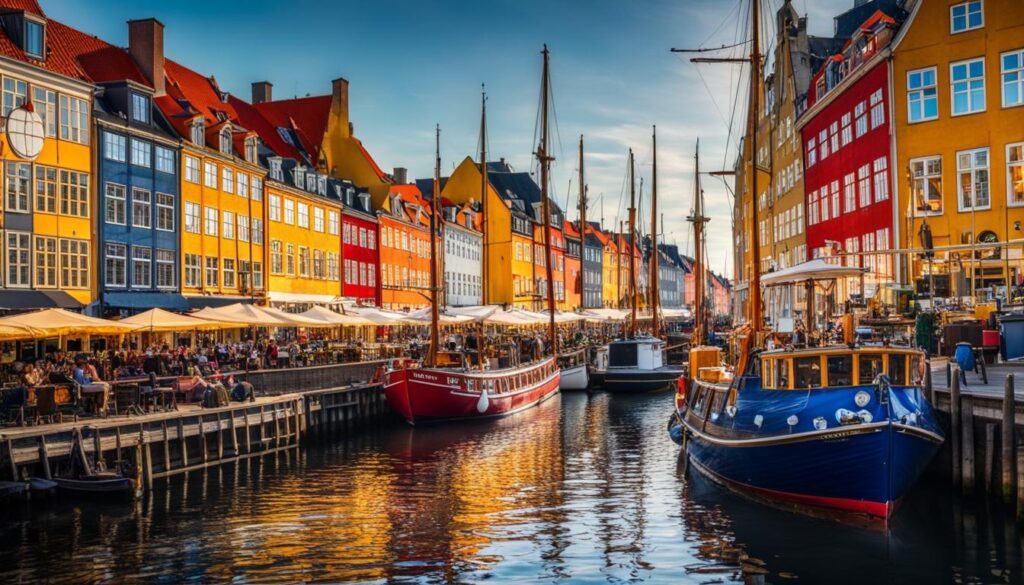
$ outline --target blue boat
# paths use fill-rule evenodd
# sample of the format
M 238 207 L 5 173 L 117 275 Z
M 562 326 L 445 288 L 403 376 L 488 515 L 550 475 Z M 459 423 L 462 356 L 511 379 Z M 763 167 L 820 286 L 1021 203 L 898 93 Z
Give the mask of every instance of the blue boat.
M 885 346 L 843 346 L 821 348 L 773 350 L 752 354 L 746 374 L 725 382 L 705 380 L 703 368 L 680 383 L 668 431 L 673 440 L 684 447 L 686 460 L 711 479 L 748 496 L 814 515 L 859 515 L 886 522 L 938 450 L 945 438 L 921 386 L 924 374 L 924 355 L 918 350 Z

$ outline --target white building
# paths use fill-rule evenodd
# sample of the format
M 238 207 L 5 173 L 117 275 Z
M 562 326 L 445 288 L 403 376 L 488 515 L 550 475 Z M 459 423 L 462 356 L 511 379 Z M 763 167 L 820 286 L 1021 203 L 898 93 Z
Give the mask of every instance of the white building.
M 481 215 L 471 204 L 461 205 L 448 204 L 444 208 L 444 299 L 446 306 L 473 306 L 482 304 L 482 248 Z

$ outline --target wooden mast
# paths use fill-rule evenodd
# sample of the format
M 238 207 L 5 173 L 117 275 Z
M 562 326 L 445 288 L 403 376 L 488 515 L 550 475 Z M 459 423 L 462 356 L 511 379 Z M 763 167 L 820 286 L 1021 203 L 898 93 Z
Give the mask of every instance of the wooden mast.
M 578 168 L 579 198 L 578 207 L 579 205 L 579 225 L 581 241 L 581 254 L 584 250 L 585 246 L 587 195 L 587 190 L 584 181 L 584 138 L 581 133 L 579 144 L 579 161 Z
M 750 89 L 748 118 L 750 142 L 751 188 L 751 226 L 750 231 L 752 256 L 751 261 L 752 273 L 749 286 L 750 294 L 749 318 L 751 326 L 752 342 L 756 344 L 763 324 L 761 292 L 759 223 L 758 196 L 758 169 L 756 157 L 757 149 L 757 123 L 759 103 L 759 80 L 761 72 L 761 58 L 759 44 L 759 8 L 760 0 L 751 0 L 751 18 Z
M 629 230 L 629 294 L 631 309 L 629 327 L 628 332 L 630 337 L 634 337 L 637 329 L 636 325 L 637 319 L 637 298 L 635 257 L 633 248 L 636 231 L 636 202 L 635 179 L 635 163 L 633 150 L 630 148 L 629 155 L 630 181 L 630 204 L 628 216 L 629 224 L 628 228 Z
M 540 143 L 536 155 L 540 165 L 540 179 L 541 211 L 543 218 L 543 231 L 545 256 L 546 292 L 549 316 L 549 337 L 553 356 L 558 357 L 558 343 L 555 319 L 555 309 L 553 271 L 553 258 L 551 252 L 551 233 L 548 189 L 550 161 L 554 159 L 548 153 L 549 139 L 548 116 L 549 86 L 549 52 L 545 43 L 542 53 L 543 57 L 541 123 Z
M 656 338 L 660 336 L 659 301 L 659 264 L 657 208 L 657 162 L 656 125 L 652 130 L 652 172 L 651 235 L 652 245 L 649 265 L 650 271 L 649 279 L 650 305 L 652 318 L 651 325 L 651 335 Z
M 440 128 L 437 124 L 435 135 L 435 172 L 432 193 L 430 220 L 430 229 L 431 235 L 430 242 L 431 262 L 430 277 L 431 307 L 430 342 L 427 359 L 427 365 L 431 367 L 435 366 L 437 362 L 437 354 L 440 340 L 439 327 L 439 289 L 437 247 L 437 212 L 440 205 L 440 157 L 439 144 Z
M 480 149 L 481 191 L 482 237 L 482 272 L 481 305 L 487 305 L 489 298 L 488 292 L 489 286 L 488 272 L 489 268 L 488 221 L 487 203 L 488 197 L 488 180 L 486 154 L 486 99 L 487 101 L 485 87 L 482 83 L 481 100 Z
M 692 339 L 695 344 L 702 345 L 706 334 L 705 311 L 705 297 L 707 281 L 705 277 L 703 256 L 704 224 L 707 220 L 703 214 L 703 201 L 700 181 L 699 158 L 699 140 L 698 138 L 695 152 L 694 183 L 695 188 L 694 197 L 694 209 L 692 214 L 688 219 L 693 225 L 695 247 L 694 248 L 694 329 Z

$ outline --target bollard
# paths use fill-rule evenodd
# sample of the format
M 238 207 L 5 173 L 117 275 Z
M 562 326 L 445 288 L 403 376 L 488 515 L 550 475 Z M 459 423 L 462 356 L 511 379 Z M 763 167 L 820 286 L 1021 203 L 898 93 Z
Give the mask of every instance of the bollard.
M 1017 488 L 1015 481 L 1016 477 L 1014 467 L 1017 457 L 1016 453 L 1015 426 L 1015 408 L 1014 375 L 1008 373 L 1004 385 L 1004 395 L 1002 409 L 1001 447 L 1002 481 L 1002 489 L 1004 502 L 1008 505 L 1012 505 Z
M 959 372 L 953 372 L 950 389 L 950 430 L 952 462 L 952 472 L 954 488 L 958 491 L 960 490 L 962 477 L 961 468 L 962 463 L 961 458 L 961 410 L 960 379 Z
M 975 460 L 973 403 L 970 396 L 961 397 L 961 422 L 962 440 L 961 450 L 962 462 L 961 468 L 962 476 L 962 493 L 966 495 L 973 494 L 975 487 Z
M 992 494 L 994 483 L 993 476 L 995 461 L 995 423 L 985 423 L 985 430 L 984 472 L 984 478 L 983 483 L 986 494 Z

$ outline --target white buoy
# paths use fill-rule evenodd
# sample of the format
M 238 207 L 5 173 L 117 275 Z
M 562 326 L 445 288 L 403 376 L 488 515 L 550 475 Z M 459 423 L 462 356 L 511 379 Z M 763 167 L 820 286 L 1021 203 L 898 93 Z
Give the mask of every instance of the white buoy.
M 488 395 L 486 389 L 484 389 L 481 394 L 481 396 L 478 401 L 476 407 L 479 413 L 483 414 L 488 410 L 489 406 L 489 400 Z

